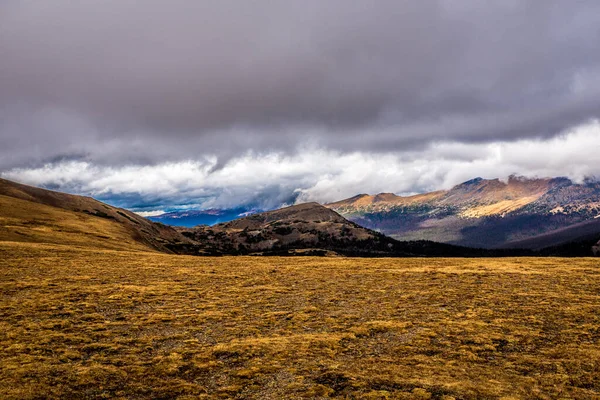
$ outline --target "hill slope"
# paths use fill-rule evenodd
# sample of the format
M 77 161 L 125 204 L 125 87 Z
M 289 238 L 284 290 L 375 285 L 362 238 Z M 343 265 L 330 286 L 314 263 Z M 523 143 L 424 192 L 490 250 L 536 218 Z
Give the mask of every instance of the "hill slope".
M 61 244 L 114 249 L 157 250 L 164 252 L 171 252 L 182 244 L 192 243 L 173 228 L 163 225 L 154 223 L 132 212 L 107 205 L 92 198 L 67 194 L 38 188 L 0 179 L 0 241 L 18 241 Z
M 507 182 L 478 178 L 462 183 L 447 191 L 438 191 L 420 195 L 405 197 L 387 193 L 373 196 L 361 195 L 326 205 L 349 219 L 371 229 L 376 229 L 399 240 L 412 240 L 423 239 L 466 246 L 491 248 L 502 247 L 518 247 L 528 244 L 527 239 L 537 238 L 534 249 L 555 245 L 560 232 L 565 228 L 593 220 L 600 215 L 600 183 L 591 181 L 577 184 L 565 178 L 541 179 L 528 179 L 511 176 Z M 600 227 L 597 231 L 591 223 L 585 233 L 600 236 Z M 577 239 L 577 232 L 573 229 L 572 236 L 561 236 L 566 240 Z

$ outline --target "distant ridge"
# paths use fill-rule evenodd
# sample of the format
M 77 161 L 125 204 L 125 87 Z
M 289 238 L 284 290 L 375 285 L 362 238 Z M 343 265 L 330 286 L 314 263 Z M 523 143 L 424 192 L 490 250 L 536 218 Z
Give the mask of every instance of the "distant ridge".
M 325 205 L 351 220 L 371 229 L 376 229 L 399 240 L 414 240 L 423 239 L 472 247 L 496 248 L 523 247 L 539 249 L 579 238 L 576 226 L 586 227 L 586 234 L 600 236 L 600 229 L 595 222 L 600 214 L 600 183 L 591 179 L 577 185 L 567 178 L 529 179 L 511 175 L 507 180 L 475 178 L 458 185 L 449 190 L 404 197 L 389 193 L 373 195 L 363 194 Z M 571 226 L 573 230 L 564 230 Z

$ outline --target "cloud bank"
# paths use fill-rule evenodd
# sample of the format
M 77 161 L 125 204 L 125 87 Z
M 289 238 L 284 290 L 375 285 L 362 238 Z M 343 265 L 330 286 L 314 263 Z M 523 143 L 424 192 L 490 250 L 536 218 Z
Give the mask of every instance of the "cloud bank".
M 541 2 L 456 0 L 382 1 L 252 1 L 153 0 L 27 1 L 0 1 L 0 173 L 66 190 L 117 197 L 114 201 L 135 206 L 170 205 L 250 203 L 271 204 L 308 199 L 330 200 L 363 191 L 412 192 L 446 186 L 473 175 L 501 176 L 506 172 L 534 175 L 579 175 L 593 172 L 594 155 L 586 160 L 572 151 L 578 145 L 586 155 L 587 144 L 570 141 L 555 153 L 558 168 L 547 167 L 536 156 L 538 149 L 564 139 L 562 133 L 600 117 L 600 3 L 594 0 Z M 519 146 L 529 146 L 535 157 L 515 160 L 506 149 L 520 154 Z M 36 174 L 49 174 L 42 182 Z
M 600 122 L 592 121 L 553 138 L 542 140 L 523 139 L 518 141 L 486 144 L 433 143 L 424 151 L 407 152 L 400 155 L 388 154 L 378 155 L 359 152 L 343 153 L 313 148 L 304 149 L 293 155 L 281 153 L 258 154 L 250 152 L 232 159 L 220 168 L 215 169 L 216 158 L 194 161 L 169 162 L 151 166 L 131 165 L 116 167 L 94 165 L 87 162 L 67 160 L 49 164 L 36 168 L 14 169 L 2 174 L 3 177 L 42 186 L 63 188 L 75 193 L 89 194 L 121 206 L 144 212 L 184 209 L 233 208 L 240 206 L 251 208 L 269 209 L 296 202 L 315 201 L 323 203 L 343 199 L 357 194 L 357 188 L 364 192 L 377 193 L 385 191 L 406 194 L 447 188 L 478 175 L 488 178 L 503 177 L 526 170 L 533 176 L 550 177 L 567 175 L 578 181 L 591 176 L 600 176 Z

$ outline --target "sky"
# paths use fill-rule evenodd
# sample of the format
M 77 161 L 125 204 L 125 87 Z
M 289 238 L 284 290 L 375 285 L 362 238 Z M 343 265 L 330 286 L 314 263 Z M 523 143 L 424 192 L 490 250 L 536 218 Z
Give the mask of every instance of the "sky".
M 249 207 L 267 209 L 305 201 L 331 202 L 362 193 L 390 192 L 408 194 L 448 188 L 474 177 L 496 178 L 516 174 L 531 177 L 567 176 L 575 180 L 600 175 L 600 6 L 597 0 L 497 1 L 460 0 L 290 1 L 114 0 L 65 1 L 0 0 L 0 177 L 63 191 L 93 196 L 109 203 L 153 214 L 166 210 Z

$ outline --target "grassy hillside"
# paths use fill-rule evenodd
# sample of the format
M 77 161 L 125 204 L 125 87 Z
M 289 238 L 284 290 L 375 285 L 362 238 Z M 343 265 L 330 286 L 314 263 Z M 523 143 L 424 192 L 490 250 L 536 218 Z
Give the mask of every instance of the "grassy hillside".
M 304 250 L 336 252 L 340 254 L 359 253 L 370 255 L 393 254 L 399 243 L 378 233 L 364 228 L 345 219 L 335 212 L 317 203 L 305 203 L 268 212 L 260 213 L 210 227 L 202 226 L 191 229 L 179 229 L 182 233 L 202 246 L 206 252 L 220 254 L 248 254 L 282 252 Z
M 595 259 L 377 259 L 290 257 L 192 257 L 150 253 L 90 249 L 35 243 L 0 242 L 0 398 L 7 399 L 151 398 L 156 399 L 227 398 L 262 399 L 307 398 L 422 399 L 598 399 L 600 390 L 600 270 Z
M 0 241 L 25 242 L 59 244 L 104 249 L 138 250 L 149 251 L 148 247 L 133 239 L 130 231 L 123 226 L 105 218 L 101 218 L 84 213 L 79 213 L 16 198 L 0 195 Z
M 105 204 L 90 197 L 79 196 L 37 188 L 2 179 L 0 179 L 0 240 L 9 240 L 35 242 L 78 245 L 90 247 L 121 249 L 152 249 L 170 253 L 174 249 L 190 243 L 188 239 L 170 227 L 152 222 L 132 212 Z

